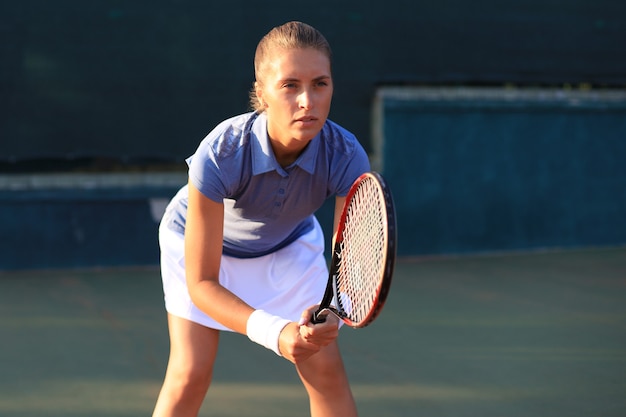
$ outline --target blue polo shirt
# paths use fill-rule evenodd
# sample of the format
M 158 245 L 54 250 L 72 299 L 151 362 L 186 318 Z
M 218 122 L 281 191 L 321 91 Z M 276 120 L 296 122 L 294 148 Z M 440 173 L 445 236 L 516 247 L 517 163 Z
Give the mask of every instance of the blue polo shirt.
M 254 112 L 237 116 L 220 123 L 201 143 L 195 153 L 188 160 L 190 182 L 209 198 L 225 205 L 223 254 L 241 258 L 262 256 L 284 247 L 312 229 L 313 225 L 313 213 L 320 208 L 326 199 L 334 195 L 345 196 L 354 180 L 361 174 L 370 170 L 369 160 L 366 153 L 353 134 L 329 120 L 294 163 L 287 167 L 281 167 L 276 160 L 267 135 L 267 121 L 265 113 L 258 114 Z M 188 190 L 184 187 L 173 200 L 168 209 L 168 227 L 184 232 Z

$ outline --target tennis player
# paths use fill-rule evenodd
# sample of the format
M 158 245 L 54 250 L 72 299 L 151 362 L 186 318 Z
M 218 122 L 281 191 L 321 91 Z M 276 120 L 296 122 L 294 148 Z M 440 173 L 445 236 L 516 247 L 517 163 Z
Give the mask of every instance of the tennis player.
M 161 267 L 170 338 L 170 355 L 164 382 L 152 416 L 196 416 L 210 385 L 221 330 L 238 332 L 293 363 L 308 393 L 312 417 L 356 417 L 357 412 L 337 342 L 339 320 L 331 314 L 325 323 L 312 325 L 309 320 L 324 291 L 328 276 L 324 250 L 324 236 L 314 213 L 331 196 L 335 196 L 335 227 L 348 190 L 357 177 L 370 169 L 366 153 L 353 134 L 328 119 L 333 91 L 330 45 L 318 30 L 302 22 L 289 22 L 270 31 L 258 44 L 254 61 L 256 82 L 251 92 L 251 103 L 255 111 L 224 120 L 201 142 L 195 153 L 188 159 L 189 181 L 170 202 L 160 226 Z

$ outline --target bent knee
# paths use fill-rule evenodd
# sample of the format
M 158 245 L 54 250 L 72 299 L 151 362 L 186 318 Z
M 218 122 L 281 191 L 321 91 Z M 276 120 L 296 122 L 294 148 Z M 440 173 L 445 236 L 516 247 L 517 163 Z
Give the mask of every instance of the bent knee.
M 347 379 L 346 373 L 342 359 L 338 349 L 336 345 L 330 345 L 316 354 L 303 363 L 297 365 L 298 372 L 305 385 L 308 383 L 319 387 L 324 386 L 332 386 L 345 383 Z
M 200 366 L 194 366 L 189 364 L 177 365 L 170 363 L 166 373 L 165 384 L 171 392 L 176 392 L 179 396 L 198 395 L 205 395 L 211 383 L 213 371 L 212 367 Z
M 160 392 L 153 416 L 188 415 L 197 415 L 205 396 L 211 381 L 211 372 L 186 371 L 182 369 L 172 368 L 168 366 L 164 382 Z

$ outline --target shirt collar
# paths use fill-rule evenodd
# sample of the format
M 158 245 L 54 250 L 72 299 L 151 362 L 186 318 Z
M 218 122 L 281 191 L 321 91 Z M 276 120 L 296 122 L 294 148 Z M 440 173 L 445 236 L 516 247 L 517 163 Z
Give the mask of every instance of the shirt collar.
M 251 129 L 252 151 L 252 169 L 253 175 L 257 175 L 274 170 L 280 173 L 285 172 L 276 160 L 267 133 L 267 119 L 265 113 L 260 113 L 254 121 Z M 291 166 L 298 166 L 309 174 L 314 174 L 315 163 L 320 143 L 321 131 L 316 137 L 311 140 L 305 150 Z

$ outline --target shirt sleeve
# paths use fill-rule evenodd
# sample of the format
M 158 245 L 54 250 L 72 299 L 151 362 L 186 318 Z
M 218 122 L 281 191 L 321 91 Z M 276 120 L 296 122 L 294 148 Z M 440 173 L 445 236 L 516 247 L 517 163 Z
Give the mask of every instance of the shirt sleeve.
M 220 180 L 220 170 L 211 154 L 212 154 L 210 147 L 204 146 L 206 144 L 203 142 L 193 155 L 186 160 L 189 167 L 189 182 L 201 192 L 205 196 L 216 202 L 221 203 L 226 195 L 224 186 Z
M 210 137 L 206 137 L 202 142 L 194 154 L 186 160 L 189 168 L 188 174 L 190 183 L 198 189 L 203 195 L 216 202 L 222 203 L 227 194 L 226 188 L 221 179 L 221 172 L 211 145 Z
M 224 121 L 217 126 L 203 140 L 194 154 L 187 161 L 189 168 L 189 180 L 202 194 L 214 201 L 222 203 L 224 198 L 230 198 L 237 193 L 241 178 L 249 167 L 245 165 L 250 163 L 245 156 L 247 147 L 243 145 L 247 143 L 244 126 L 250 118 L 248 113 Z
M 365 151 L 359 144 L 355 149 L 354 156 L 348 160 L 343 180 L 336 194 L 342 197 L 347 195 L 351 186 L 358 177 L 364 173 L 370 171 L 370 165 L 368 157 Z
M 335 154 L 331 158 L 331 166 L 329 182 L 330 188 L 330 193 L 342 197 L 347 195 L 351 186 L 360 175 L 371 170 L 369 158 L 366 152 L 355 136 L 350 132 L 335 123 L 330 122 L 332 138 L 329 143 L 333 149 L 332 153 Z

